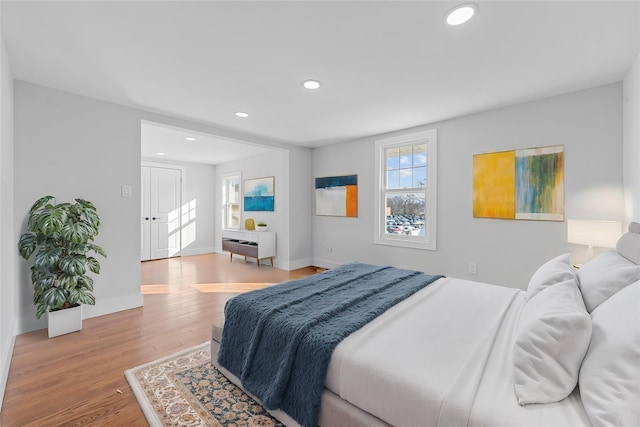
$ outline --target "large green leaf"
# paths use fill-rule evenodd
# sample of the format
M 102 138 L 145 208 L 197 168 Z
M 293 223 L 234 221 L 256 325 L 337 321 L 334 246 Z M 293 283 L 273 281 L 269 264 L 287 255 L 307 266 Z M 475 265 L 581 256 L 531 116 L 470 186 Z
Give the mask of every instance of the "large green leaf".
M 68 248 L 67 247 L 69 255 L 70 254 L 85 255 L 89 249 L 88 248 L 86 244 L 80 243 L 69 243 Z
M 44 291 L 35 289 L 37 290 L 34 291 L 33 300 L 34 304 L 37 304 L 41 302 L 42 300 L 42 296 Z
M 33 280 L 34 290 L 43 292 L 47 289 L 51 287 L 55 286 L 55 282 L 56 276 L 50 273 L 40 276 L 37 280 Z
M 38 238 L 36 234 L 32 232 L 26 232 L 20 237 L 19 244 L 19 252 L 23 259 L 28 260 L 32 254 L 35 250 L 38 244 Z
M 82 289 L 74 289 L 69 292 L 69 301 L 72 305 L 82 303 L 80 304 L 95 305 L 95 297 L 90 293 Z
M 62 235 L 64 239 L 70 242 L 75 243 L 83 243 L 89 240 L 93 234 L 93 229 L 83 222 L 66 223 L 62 228 Z
M 29 212 L 29 214 L 31 214 L 45 205 L 51 200 L 55 200 L 56 199 L 52 196 L 48 195 L 41 198 L 36 201 L 32 206 Z
M 88 243 L 87 246 L 88 250 L 91 250 L 101 255 L 106 258 L 107 256 L 103 249 L 99 246 L 91 243 Z
M 60 259 L 59 264 L 58 264 L 61 270 L 67 273 L 77 275 L 82 275 L 86 273 L 86 266 L 87 260 L 84 255 L 70 255 Z
M 96 209 L 85 209 L 82 214 L 82 218 L 85 222 L 91 226 L 94 231 L 94 235 L 97 235 L 99 226 L 100 226 L 100 219 L 98 213 L 94 210 Z
M 44 302 L 51 308 L 55 309 L 56 308 L 60 308 L 64 304 L 67 299 L 67 292 L 60 288 L 56 287 L 53 287 L 48 289 L 44 292 L 43 297 Z
M 34 266 L 38 269 L 48 269 L 55 265 L 62 254 L 62 248 L 56 247 L 49 249 L 43 246 L 38 253 L 34 256 Z
M 48 311 L 49 306 L 43 301 L 44 302 L 37 303 L 36 317 L 39 319 L 42 315 Z
M 93 287 L 94 282 L 92 278 L 86 275 L 82 275 L 84 276 L 79 276 L 77 282 L 77 288 L 80 288 L 85 289 L 88 291 L 93 291 L 94 289 L 94 285 Z
M 59 275 L 57 282 L 57 287 L 63 288 L 67 290 L 72 289 L 76 287 L 78 283 L 78 278 L 83 276 L 81 276 L 64 272 Z
M 93 257 L 88 257 L 86 261 L 90 271 L 96 274 L 100 274 L 100 265 L 97 259 Z
M 59 205 L 47 205 L 39 211 L 33 213 L 30 217 L 34 220 L 31 225 L 30 231 L 39 232 L 47 236 L 61 231 L 67 219 L 67 210 L 63 203 Z
M 75 201 L 84 208 L 87 209 L 96 211 L 95 205 L 91 202 L 83 199 L 76 198 Z

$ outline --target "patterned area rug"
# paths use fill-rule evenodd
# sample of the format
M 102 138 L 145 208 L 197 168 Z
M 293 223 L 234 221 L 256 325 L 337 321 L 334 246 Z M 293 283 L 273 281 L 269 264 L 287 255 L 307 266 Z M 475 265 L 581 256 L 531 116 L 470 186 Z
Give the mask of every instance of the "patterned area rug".
M 179 353 L 126 371 L 125 375 L 151 427 L 162 426 L 223 426 L 227 427 L 254 426 L 266 427 L 283 425 L 268 414 L 264 408 L 227 379 L 210 362 L 210 344 L 208 342 Z

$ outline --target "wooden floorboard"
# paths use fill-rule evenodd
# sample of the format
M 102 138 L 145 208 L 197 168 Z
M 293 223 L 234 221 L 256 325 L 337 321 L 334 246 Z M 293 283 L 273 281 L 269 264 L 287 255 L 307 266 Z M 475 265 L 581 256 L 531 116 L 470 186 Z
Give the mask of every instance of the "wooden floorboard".
M 212 324 L 222 321 L 225 301 L 238 293 L 313 274 L 316 270 L 310 267 L 290 272 L 237 259 L 230 263 L 228 255 L 209 254 L 144 262 L 141 266 L 141 288 L 144 298 L 144 307 L 84 320 L 82 331 L 50 339 L 45 329 L 17 336 L 2 409 L 0 413 L 0 426 L 147 426 L 146 420 L 124 376 L 124 370 L 149 362 L 210 340 Z

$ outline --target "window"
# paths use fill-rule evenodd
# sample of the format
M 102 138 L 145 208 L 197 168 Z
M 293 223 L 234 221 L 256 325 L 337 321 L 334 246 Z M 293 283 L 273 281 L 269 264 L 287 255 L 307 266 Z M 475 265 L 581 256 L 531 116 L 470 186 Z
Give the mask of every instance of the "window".
M 223 229 L 240 229 L 240 216 L 241 212 L 240 197 L 240 190 L 241 176 L 239 172 L 237 173 L 227 174 L 223 176 L 222 202 L 223 208 Z
M 436 129 L 423 132 L 408 134 L 380 140 L 376 142 L 376 174 L 378 183 L 375 200 L 376 206 L 374 243 L 380 244 L 434 250 L 436 246 L 437 136 Z

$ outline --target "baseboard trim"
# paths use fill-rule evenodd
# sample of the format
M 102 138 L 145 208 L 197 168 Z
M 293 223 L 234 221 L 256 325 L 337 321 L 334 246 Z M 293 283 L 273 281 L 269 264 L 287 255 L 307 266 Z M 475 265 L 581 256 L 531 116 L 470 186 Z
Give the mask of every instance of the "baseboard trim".
M 325 268 L 329 269 L 338 267 L 339 266 L 343 264 L 330 261 L 315 258 L 314 257 L 312 266 L 313 265 L 318 267 Z
M 288 267 L 288 271 L 294 270 L 311 266 L 316 266 L 313 263 L 311 258 L 306 258 L 304 259 L 296 260 L 289 262 Z
M 83 306 L 83 318 L 86 319 L 110 314 L 143 306 L 143 297 L 141 293 L 106 299 L 97 301 L 96 306 Z
M 13 350 L 15 345 L 15 340 L 16 336 L 12 335 L 6 347 L 2 349 L 2 353 L 0 355 L 0 359 L 1 363 L 0 368 L 1 369 L 0 376 L 0 413 L 2 410 L 3 401 L 5 393 L 8 377 L 9 372 L 12 359 Z M 10 330 L 14 330 L 11 327 Z
M 87 305 L 83 307 L 83 319 L 96 317 L 143 306 L 143 298 L 142 294 L 133 294 L 114 298 L 102 299 L 98 299 L 95 306 Z M 34 313 L 30 316 L 26 317 L 22 317 L 16 332 L 17 335 L 41 329 L 47 328 L 46 315 L 37 320 Z
M 199 248 L 185 248 L 181 250 L 181 256 L 190 256 L 206 254 L 216 252 L 216 248 L 213 246 L 209 247 Z

